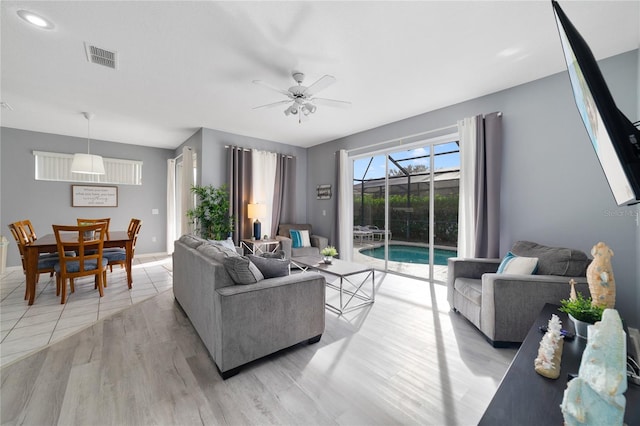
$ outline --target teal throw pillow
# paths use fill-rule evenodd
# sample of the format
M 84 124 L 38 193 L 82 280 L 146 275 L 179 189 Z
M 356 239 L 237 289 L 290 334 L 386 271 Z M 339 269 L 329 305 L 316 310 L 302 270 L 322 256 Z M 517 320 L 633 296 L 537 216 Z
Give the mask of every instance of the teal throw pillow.
M 311 247 L 309 232 L 308 230 L 290 230 L 290 235 L 292 242 L 292 248 Z

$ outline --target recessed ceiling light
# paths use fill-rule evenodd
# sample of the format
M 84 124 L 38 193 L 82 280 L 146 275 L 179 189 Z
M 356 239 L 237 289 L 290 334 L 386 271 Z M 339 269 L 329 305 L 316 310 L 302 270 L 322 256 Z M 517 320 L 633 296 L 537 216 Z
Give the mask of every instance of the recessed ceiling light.
M 17 13 L 20 18 L 33 25 L 39 28 L 44 29 L 53 29 L 54 27 L 53 23 L 42 17 L 32 12 L 25 10 L 19 10 Z

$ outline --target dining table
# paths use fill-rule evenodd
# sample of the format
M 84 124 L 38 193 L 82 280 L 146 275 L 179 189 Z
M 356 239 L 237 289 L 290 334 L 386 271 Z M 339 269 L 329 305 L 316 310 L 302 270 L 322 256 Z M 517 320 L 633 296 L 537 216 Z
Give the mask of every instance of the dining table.
M 31 305 L 35 302 L 36 285 L 38 273 L 38 261 L 40 253 L 53 253 L 57 252 L 57 243 L 55 234 L 51 233 L 43 236 L 24 246 L 24 252 L 26 283 L 27 288 L 28 304 Z M 133 240 L 127 231 L 110 231 L 108 237 L 105 237 L 103 248 L 124 248 L 126 252 L 126 261 L 125 266 L 127 277 L 127 283 L 130 290 L 132 287 L 132 275 L 131 270 L 133 254 Z M 68 234 L 66 238 L 76 238 Z

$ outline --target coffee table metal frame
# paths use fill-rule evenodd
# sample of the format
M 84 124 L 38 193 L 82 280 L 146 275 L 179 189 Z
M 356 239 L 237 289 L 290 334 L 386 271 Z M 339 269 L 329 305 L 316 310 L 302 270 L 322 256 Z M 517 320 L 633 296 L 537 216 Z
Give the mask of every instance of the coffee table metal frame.
M 372 267 L 342 260 L 334 259 L 331 264 L 325 264 L 320 257 L 298 257 L 290 261 L 304 272 L 311 270 L 335 276 L 339 278 L 339 284 L 337 285 L 332 282 L 327 281 L 326 286 L 339 292 L 339 306 L 335 306 L 329 303 L 325 303 L 326 307 L 339 315 L 373 304 L 375 300 L 375 272 Z M 370 277 L 371 281 L 371 290 L 369 294 L 364 287 Z M 361 302 L 357 304 L 353 305 L 354 299 Z M 365 274 L 363 278 L 358 276 Z

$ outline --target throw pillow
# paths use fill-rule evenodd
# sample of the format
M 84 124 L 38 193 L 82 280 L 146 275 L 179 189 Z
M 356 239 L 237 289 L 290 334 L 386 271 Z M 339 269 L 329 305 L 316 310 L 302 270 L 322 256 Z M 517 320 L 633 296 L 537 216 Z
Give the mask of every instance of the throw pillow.
M 266 258 L 283 259 L 285 258 L 285 254 L 283 250 L 278 250 L 275 252 L 265 252 L 260 254 L 261 257 Z
M 248 257 L 251 261 L 260 271 L 263 275 L 265 279 L 270 278 L 280 277 L 289 275 L 289 260 L 274 258 L 268 258 L 260 256 L 252 255 L 248 255 Z
M 257 267 L 245 256 L 233 256 L 231 257 L 226 257 L 223 261 L 225 269 L 228 272 L 235 284 L 239 284 L 243 285 L 256 283 L 264 279 L 263 275 Z
M 215 245 L 221 246 L 233 251 L 237 251 L 234 243 L 232 239 L 230 238 L 229 238 L 225 240 L 209 240 L 209 242 Z
M 311 247 L 309 232 L 308 230 L 290 230 L 290 236 L 292 240 L 292 248 Z
M 536 273 L 538 264 L 538 258 L 532 257 L 515 256 L 512 252 L 508 252 L 505 256 L 498 268 L 497 273 L 504 274 L 509 274 L 530 275 Z

